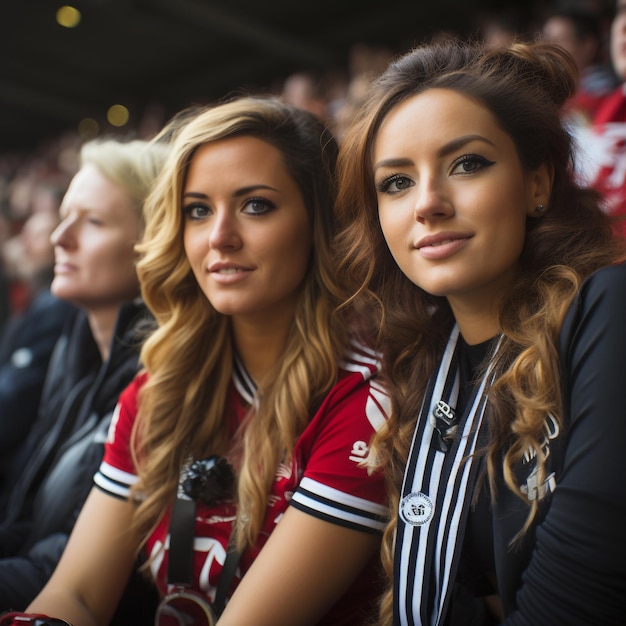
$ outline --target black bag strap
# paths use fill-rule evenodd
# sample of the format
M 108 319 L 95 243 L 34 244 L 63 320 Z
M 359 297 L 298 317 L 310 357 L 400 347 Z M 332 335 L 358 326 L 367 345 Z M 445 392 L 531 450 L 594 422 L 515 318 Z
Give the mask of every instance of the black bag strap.
M 170 538 L 168 571 L 167 575 L 168 583 L 185 587 L 190 587 L 193 583 L 193 575 L 195 523 L 196 504 L 195 500 L 176 497 L 174 504 L 170 524 Z M 218 617 L 223 612 L 226 602 L 228 592 L 236 571 L 241 554 L 235 549 L 234 528 L 230 538 L 226 559 L 219 580 L 213 607 Z
M 194 500 L 177 497 L 173 507 L 170 523 L 170 538 L 168 572 L 168 583 L 188 587 L 193 585 L 193 573 L 194 551 L 193 547 L 195 532 L 195 520 L 196 504 Z
M 234 528 L 230 538 L 227 554 L 217 586 L 215 600 L 213 604 L 215 612 L 219 617 L 224 610 L 229 589 L 235 574 L 240 558 L 240 553 L 236 550 L 234 538 Z

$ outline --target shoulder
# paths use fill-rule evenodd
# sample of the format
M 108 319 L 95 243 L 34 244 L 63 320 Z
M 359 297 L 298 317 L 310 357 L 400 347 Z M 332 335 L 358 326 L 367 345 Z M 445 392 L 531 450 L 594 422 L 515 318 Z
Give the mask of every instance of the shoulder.
M 571 420 L 575 421 L 582 415 L 595 415 L 594 420 L 612 419 L 616 406 L 620 406 L 623 386 L 623 373 L 626 368 L 626 270 L 625 263 L 602 268 L 586 279 L 570 306 L 561 330 L 559 347 L 566 414 L 571 412 Z M 605 410 L 599 409 L 606 405 Z
M 131 487 L 136 481 L 136 473 L 131 453 L 131 436 L 137 412 L 138 395 L 140 390 L 147 380 L 147 374 L 143 372 L 136 376 L 120 395 L 111 420 L 106 441 L 104 457 L 99 469 L 94 478 L 95 485 L 108 494 L 124 498 L 129 496 Z
M 626 313 L 626 263 L 604 267 L 591 274 L 583 283 L 579 291 L 573 300 L 565 319 L 561 335 L 564 342 L 570 341 L 581 327 L 592 325 L 598 331 L 618 332 L 625 327 L 623 320 Z
M 139 373 L 121 393 L 113 415 L 107 438 L 107 446 L 116 446 L 120 441 L 129 442 L 133 425 L 138 411 L 138 398 L 141 388 L 145 385 L 148 376 L 146 372 Z
M 363 343 L 353 339 L 339 364 L 340 371 L 338 380 L 327 396 L 324 404 L 327 411 L 334 407 L 344 406 L 349 414 L 346 419 L 352 420 L 364 415 L 372 427 L 377 430 L 390 414 L 391 404 L 389 396 L 378 377 L 381 364 L 381 355 L 377 352 Z
M 381 361 L 381 355 L 370 347 L 357 339 L 353 338 L 344 352 L 343 358 L 339 362 L 339 366 L 345 375 L 355 374 L 360 375 L 363 380 L 367 380 L 377 373 L 380 369 Z
M 126 410 L 130 410 L 137 412 L 138 398 L 139 393 L 148 380 L 149 376 L 146 370 L 141 370 L 125 388 L 120 395 L 119 403 L 125 406 Z
M 371 438 L 385 423 L 390 413 L 390 398 L 378 380 L 377 376 L 380 360 L 377 354 L 362 344 L 354 343 L 341 364 L 339 379 L 326 396 L 298 441 L 298 448 L 307 456 L 319 453 L 326 457 L 331 456 L 331 451 L 338 453 L 347 459 L 362 461 L 367 457 Z
M 620 263 L 604 267 L 591 274 L 584 282 L 580 290 L 581 295 L 602 293 L 606 296 L 617 296 L 626 301 L 626 297 L 623 288 L 626 284 L 626 263 Z

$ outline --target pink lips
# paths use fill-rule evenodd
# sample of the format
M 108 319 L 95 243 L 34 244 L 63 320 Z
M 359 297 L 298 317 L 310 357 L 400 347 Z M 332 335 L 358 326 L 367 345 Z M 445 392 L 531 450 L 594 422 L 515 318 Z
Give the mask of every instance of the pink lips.
M 419 252 L 422 257 L 431 260 L 439 260 L 444 259 L 453 255 L 465 246 L 472 237 L 470 233 L 462 233 L 445 232 L 424 237 L 418 241 L 415 247 Z
M 236 283 L 247 277 L 253 270 L 253 268 L 232 263 L 224 262 L 216 262 L 209 267 L 209 271 L 213 279 L 220 284 L 227 285 Z
M 77 270 L 74 265 L 67 262 L 56 262 L 54 267 L 54 271 L 55 275 L 63 275 L 71 273 Z

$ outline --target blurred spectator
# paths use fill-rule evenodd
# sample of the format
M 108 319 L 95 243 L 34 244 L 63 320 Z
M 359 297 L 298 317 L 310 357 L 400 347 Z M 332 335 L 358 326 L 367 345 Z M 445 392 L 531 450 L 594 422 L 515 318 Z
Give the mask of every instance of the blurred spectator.
M 10 465 L 14 452 L 25 438 L 35 420 L 47 370 L 54 346 L 61 333 L 64 324 L 74 306 L 53 296 L 50 291 L 50 284 L 53 276 L 54 254 L 50 237 L 59 222 L 57 208 L 50 206 L 45 210 L 36 211 L 27 219 L 20 233 L 9 242 L 11 253 L 6 263 L 8 275 L 24 287 L 27 303 L 23 311 L 14 312 L 0 336 L 0 485 L 4 476 L 4 469 Z
M 373 46 L 359 43 L 352 46 L 349 53 L 348 68 L 348 82 L 345 99 L 341 105 L 334 108 L 333 130 L 339 142 L 346 129 L 352 120 L 355 112 L 362 104 L 367 94 L 372 81 L 385 69 L 393 56 L 393 50 L 383 46 Z
M 56 566 L 83 502 L 92 485 L 92 478 L 101 461 L 107 432 L 119 394 L 134 377 L 139 367 L 138 358 L 142 328 L 150 317 L 140 298 L 139 282 L 136 274 L 134 245 L 143 231 L 142 206 L 166 153 L 166 144 L 151 145 L 141 141 L 124 143 L 110 140 L 86 143 L 81 152 L 81 167 L 70 184 L 61 206 L 61 221 L 52 236 L 55 253 L 55 273 L 51 289 L 56 296 L 73 303 L 76 307 L 55 347 L 48 371 L 36 421 L 23 444 L 13 458 L 0 494 L 5 506 L 0 512 L 0 611 L 11 608 L 21 610 L 36 596 Z M 150 612 L 139 603 L 133 616 L 120 623 L 138 625 Z
M 327 121 L 328 115 L 327 102 L 325 94 L 323 91 L 320 79 L 310 72 L 299 72 L 291 75 L 286 78 L 283 84 L 282 91 L 282 99 L 288 103 L 312 113 L 322 120 Z
M 620 81 L 616 89 L 603 99 L 594 116 L 589 132 L 580 134 L 579 140 L 580 154 L 580 163 L 577 172 L 582 184 L 589 184 L 604 195 L 606 212 L 619 218 L 615 230 L 626 237 L 626 223 L 623 219 L 626 214 L 626 35 L 626 0 L 617 0 L 615 15 L 611 24 L 610 37 L 610 52 L 613 68 Z
M 484 43 L 485 47 L 489 49 L 495 49 L 503 47 L 507 47 L 516 40 L 522 40 L 527 38 L 528 32 L 527 21 L 521 9 L 517 7 L 510 7 L 497 11 L 486 12 L 479 15 L 476 21 L 476 25 L 475 29 L 477 38 Z
M 567 103 L 563 112 L 564 118 L 568 123 L 589 125 L 595 113 L 605 96 L 617 86 L 618 81 L 606 57 L 605 39 L 608 34 L 603 32 L 601 19 L 596 15 L 578 10 L 571 9 L 554 12 L 545 21 L 542 28 L 543 40 L 560 45 L 573 56 L 579 71 L 579 84 L 577 94 Z

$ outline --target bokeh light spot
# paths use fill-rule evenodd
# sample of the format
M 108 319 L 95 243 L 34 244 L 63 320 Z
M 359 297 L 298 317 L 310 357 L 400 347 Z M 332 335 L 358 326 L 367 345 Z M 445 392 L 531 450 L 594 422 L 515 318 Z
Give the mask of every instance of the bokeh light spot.
M 91 118 L 85 118 L 79 122 L 78 127 L 78 131 L 80 136 L 86 139 L 93 138 L 97 136 L 99 131 L 99 125 L 97 121 Z
M 123 126 L 128 123 L 130 115 L 128 109 L 124 106 L 119 104 L 115 104 L 110 107 L 107 112 L 107 119 L 110 124 L 114 126 L 119 127 Z
M 79 25 L 81 18 L 81 12 L 74 7 L 68 5 L 64 5 L 57 10 L 56 19 L 58 24 L 66 28 L 73 28 Z

